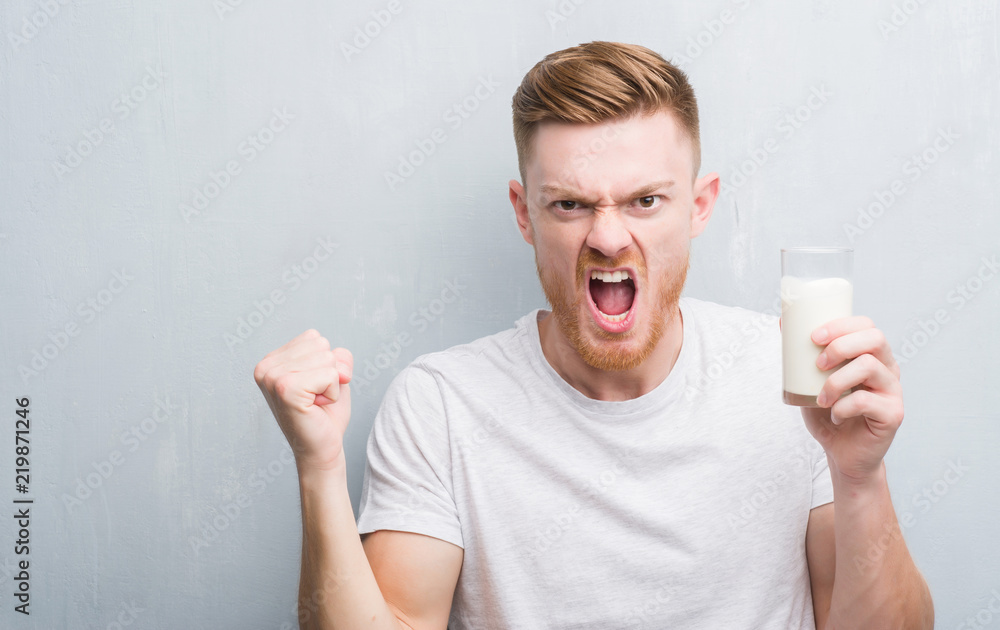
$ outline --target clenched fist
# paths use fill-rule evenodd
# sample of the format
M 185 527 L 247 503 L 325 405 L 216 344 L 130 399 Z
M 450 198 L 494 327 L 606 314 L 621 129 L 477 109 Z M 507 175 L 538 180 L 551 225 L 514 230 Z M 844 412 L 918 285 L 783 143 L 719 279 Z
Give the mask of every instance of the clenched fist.
M 310 329 L 270 353 L 256 365 L 253 376 L 294 453 L 300 472 L 306 469 L 326 471 L 344 468 L 343 437 L 350 419 L 350 392 L 348 384 L 351 379 L 353 367 L 353 355 L 345 348 L 331 349 L 331 344 L 314 329 Z

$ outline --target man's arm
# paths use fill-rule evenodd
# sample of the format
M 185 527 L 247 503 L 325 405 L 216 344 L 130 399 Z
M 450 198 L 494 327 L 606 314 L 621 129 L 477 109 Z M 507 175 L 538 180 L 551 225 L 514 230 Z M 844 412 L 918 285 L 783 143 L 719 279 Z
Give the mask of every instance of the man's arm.
M 862 487 L 834 478 L 834 502 L 811 509 L 807 530 L 806 547 L 812 589 L 816 626 L 820 630 L 839 628 L 879 628 L 932 629 L 934 620 L 933 602 L 927 585 L 908 552 L 891 503 L 882 467 L 882 484 L 874 483 L 869 487 Z
M 337 628 L 361 628 L 403 630 L 444 630 L 447 626 L 453 596 L 464 554 L 463 548 L 435 538 L 406 532 L 380 531 L 368 534 L 363 545 L 359 536 L 343 470 L 312 475 L 306 470 L 300 477 L 303 530 L 302 563 L 299 590 L 299 619 L 302 630 Z
M 399 630 L 404 628 L 386 602 L 366 557 L 357 530 L 347 487 L 346 474 L 342 469 L 328 472 L 299 471 L 303 530 L 298 615 L 301 630 L 360 628 Z
M 298 610 L 301 629 L 345 629 L 366 628 L 396 630 L 411 628 L 444 630 L 464 552 L 453 544 L 428 537 L 405 538 L 395 536 L 383 555 L 376 554 L 375 573 L 360 539 L 348 491 L 343 439 L 351 415 L 350 386 L 354 356 L 344 348 L 331 349 L 331 344 L 313 328 L 268 355 L 255 367 L 254 377 L 295 455 L 300 489 L 303 530 L 302 556 Z
M 806 427 L 825 450 L 833 487 L 834 508 L 820 511 L 824 505 L 811 512 L 807 533 L 807 553 L 817 612 L 818 629 L 904 628 L 917 630 L 933 628 L 934 609 L 929 589 L 906 548 L 889 494 L 883 457 L 904 417 L 899 366 L 885 337 L 866 316 L 836 319 L 812 332 L 813 343 L 826 346 L 816 361 L 821 370 L 836 369 L 829 375 L 817 399 L 818 408 L 801 408 Z
M 390 608 L 406 627 L 414 629 L 445 629 L 448 623 L 453 597 L 464 558 L 463 548 L 438 538 L 415 533 L 391 530 L 379 530 L 362 536 L 362 542 L 372 569 Z
M 810 510 L 806 535 L 806 549 L 816 629 L 826 628 L 830 610 L 836 565 L 836 555 L 834 525 L 835 515 L 834 503 L 830 502 Z

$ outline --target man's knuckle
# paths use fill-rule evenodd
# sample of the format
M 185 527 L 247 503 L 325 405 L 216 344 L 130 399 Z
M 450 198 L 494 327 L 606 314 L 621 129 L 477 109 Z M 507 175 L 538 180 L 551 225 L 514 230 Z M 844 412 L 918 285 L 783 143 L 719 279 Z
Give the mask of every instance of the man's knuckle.
M 826 346 L 824 352 L 832 359 L 839 361 L 842 355 L 842 350 L 843 342 L 840 337 L 829 342 Z
M 873 398 L 871 393 L 865 390 L 859 390 L 860 395 L 855 397 L 856 400 L 855 405 L 856 409 L 854 415 L 867 415 L 873 410 Z
M 287 374 L 274 380 L 273 385 L 273 390 L 279 397 L 284 398 L 290 391 L 292 387 L 291 379 Z
M 272 371 L 266 371 L 261 380 L 261 387 L 267 391 L 272 392 L 274 391 L 274 376 Z
M 895 406 L 891 419 L 894 426 L 898 427 L 902 424 L 904 417 L 904 410 L 901 400 L 900 403 Z

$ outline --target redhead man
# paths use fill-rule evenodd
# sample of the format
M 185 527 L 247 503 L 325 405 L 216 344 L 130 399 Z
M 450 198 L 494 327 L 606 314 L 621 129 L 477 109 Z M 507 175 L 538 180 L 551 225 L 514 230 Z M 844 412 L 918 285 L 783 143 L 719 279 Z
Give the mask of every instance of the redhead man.
M 794 408 L 781 403 L 779 320 L 771 316 L 682 296 L 692 240 L 706 228 L 720 187 L 717 173 L 700 175 L 699 123 L 696 99 L 684 73 L 645 47 L 593 41 L 548 55 L 527 73 L 512 100 L 521 181 L 509 182 L 509 195 L 523 239 L 533 247 L 539 278 L 551 309 L 535 309 L 503 332 L 417 358 L 393 379 L 373 424 L 358 521 L 349 502 L 342 438 L 350 416 L 351 353 L 309 330 L 262 359 L 254 374 L 296 456 L 304 517 L 299 619 L 303 628 L 525 629 L 696 628 L 811 629 L 932 628 L 933 606 L 926 583 L 909 555 L 891 504 L 883 459 L 904 414 L 898 367 L 885 338 L 866 316 L 838 319 L 813 332 L 821 370 L 840 365 L 827 379 L 817 408 Z

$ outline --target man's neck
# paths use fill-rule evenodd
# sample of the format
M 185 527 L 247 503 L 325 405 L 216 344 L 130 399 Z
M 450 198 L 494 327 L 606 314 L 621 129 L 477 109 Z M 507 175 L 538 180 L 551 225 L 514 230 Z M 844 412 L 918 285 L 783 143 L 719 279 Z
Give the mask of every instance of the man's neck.
M 633 399 L 650 392 L 666 379 L 676 363 L 683 341 L 683 318 L 677 306 L 666 330 L 651 354 L 638 367 L 623 371 L 604 371 L 587 364 L 562 333 L 549 311 L 543 311 L 544 315 L 538 322 L 540 341 L 544 356 L 553 369 L 569 384 L 589 398 L 605 401 L 620 401 Z

